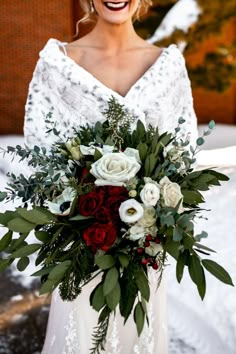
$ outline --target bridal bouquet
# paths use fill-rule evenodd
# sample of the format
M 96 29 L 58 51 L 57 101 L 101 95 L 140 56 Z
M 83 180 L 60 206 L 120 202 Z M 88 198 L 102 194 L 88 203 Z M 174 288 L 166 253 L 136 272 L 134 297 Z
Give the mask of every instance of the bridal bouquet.
M 7 152 L 20 156 L 22 160 L 27 159 L 28 165 L 35 168 L 35 172 L 28 176 L 11 174 L 7 190 L 0 193 L 0 200 L 21 199 L 23 205 L 15 210 L 0 213 L 0 223 L 8 230 L 0 241 L 0 250 L 3 254 L 0 260 L 0 271 L 6 269 L 13 261 L 17 260 L 17 268 L 22 272 L 28 265 L 32 254 L 36 255 L 35 264 L 41 268 L 33 275 L 41 278 L 42 286 L 39 293 L 50 293 L 58 286 L 62 300 L 73 300 L 80 294 L 82 287 L 98 275 L 98 282 L 90 296 L 90 305 L 99 312 L 98 325 L 94 333 L 92 353 L 99 353 L 104 347 L 110 315 L 118 307 L 125 323 L 132 312 L 139 336 L 148 316 L 146 308 L 150 296 L 149 279 L 150 273 L 156 272 L 157 287 L 167 261 L 167 256 L 171 255 L 176 261 L 176 272 L 177 282 L 181 281 L 186 266 L 192 280 L 196 285 L 202 300 L 206 291 L 205 269 L 227 284 L 233 285 L 230 276 L 222 267 L 212 260 L 199 257 L 214 252 L 199 241 L 207 235 L 206 231 L 196 235 L 194 231 L 194 222 L 202 210 L 199 206 L 205 200 L 200 192 L 229 179 L 212 169 L 194 170 L 195 157 L 199 146 L 204 143 L 204 137 L 198 138 L 196 147 L 189 146 L 189 141 L 181 139 L 181 127 L 185 120 L 181 117 L 173 135 L 167 132 L 160 135 L 157 128 L 147 127 L 139 120 L 134 128 L 134 120 L 118 102 L 112 97 L 104 114 L 106 119 L 104 123 L 97 122 L 94 126 L 85 126 L 74 132 L 72 137 L 61 137 L 48 151 L 43 147 L 36 146 L 32 149 L 20 146 L 8 147 Z M 60 136 L 50 114 L 45 118 L 49 130 Z M 36 241 L 30 244 L 27 240 L 30 231 L 34 231 Z M 209 128 L 203 135 L 208 135 L 214 126 L 214 122 L 209 122 Z

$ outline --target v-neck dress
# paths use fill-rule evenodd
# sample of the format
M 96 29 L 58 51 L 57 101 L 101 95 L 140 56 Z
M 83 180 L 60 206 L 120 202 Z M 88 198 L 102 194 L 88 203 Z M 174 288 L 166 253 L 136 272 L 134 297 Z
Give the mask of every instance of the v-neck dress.
M 55 139 L 54 135 L 45 135 L 48 128 L 45 122 L 45 116 L 52 111 L 56 128 L 68 136 L 73 135 L 73 129 L 87 123 L 92 124 L 99 120 L 103 122 L 104 118 L 102 113 L 107 107 L 108 100 L 113 96 L 136 118 L 154 126 L 158 126 L 161 133 L 166 131 L 173 132 L 177 126 L 179 117 L 183 117 L 186 121 L 181 131 L 182 136 L 188 135 L 193 142 L 197 135 L 196 116 L 194 112 L 192 94 L 183 56 L 175 45 L 164 48 L 161 54 L 151 67 L 134 83 L 124 97 L 103 84 L 59 49 L 66 44 L 55 39 L 50 39 L 41 52 L 29 88 L 29 92 L 26 104 L 24 131 L 26 143 L 31 147 L 35 144 L 49 146 Z M 97 312 L 92 309 L 89 304 L 89 294 L 99 281 L 95 279 L 84 287 L 81 295 L 74 302 L 63 302 L 56 289 L 53 293 L 46 337 L 42 354 L 89 354 L 92 346 L 91 338 L 93 330 L 97 323 Z M 150 279 L 151 295 L 148 307 L 149 325 L 145 324 L 144 329 L 140 337 L 137 336 L 137 332 L 132 318 L 127 321 L 125 325 L 118 311 L 109 324 L 105 354 L 168 354 L 165 280 L 161 281 L 161 285 L 156 292 L 156 277 L 154 272 L 150 270 Z

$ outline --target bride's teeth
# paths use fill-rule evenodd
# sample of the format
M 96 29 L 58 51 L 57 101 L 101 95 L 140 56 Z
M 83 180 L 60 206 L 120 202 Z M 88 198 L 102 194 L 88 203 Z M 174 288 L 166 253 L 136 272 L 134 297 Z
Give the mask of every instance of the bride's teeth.
M 116 8 L 123 7 L 125 3 L 107 3 L 108 6 Z
M 105 3 L 107 7 L 116 9 L 125 7 L 126 3 L 126 2 L 115 3 L 111 2 L 107 2 Z

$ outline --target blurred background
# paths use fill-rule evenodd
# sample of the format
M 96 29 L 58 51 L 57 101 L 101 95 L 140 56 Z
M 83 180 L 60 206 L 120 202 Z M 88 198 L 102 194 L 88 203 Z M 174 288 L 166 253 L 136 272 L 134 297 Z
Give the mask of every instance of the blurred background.
M 209 223 L 198 225 L 198 229 L 205 228 L 209 234 L 208 246 L 219 249 L 219 253 L 214 259 L 224 265 L 236 282 L 236 233 L 236 80 L 236 0 L 154 0 L 153 5 L 141 22 L 137 22 L 135 26 L 140 35 L 150 42 L 163 47 L 175 42 L 184 54 L 192 86 L 195 110 L 198 118 L 200 134 L 205 129 L 208 122 L 214 118 L 217 124 L 215 131 L 207 140 L 205 146 L 206 151 L 201 155 L 199 161 L 202 166 L 214 165 L 230 176 L 230 182 L 205 195 L 206 201 L 206 209 L 212 209 Z M 23 131 L 24 109 L 29 84 L 39 53 L 49 38 L 55 38 L 67 42 L 74 41 L 77 21 L 83 16 L 78 0 L 0 0 L 1 20 L 0 47 L 0 147 L 23 143 Z M 205 301 L 201 303 L 193 286 L 186 277 L 181 285 L 176 285 L 174 266 L 168 275 L 169 329 L 170 354 L 236 354 L 236 292 L 211 278 L 207 279 L 208 289 Z M 30 276 L 32 269 L 21 275 L 13 266 L 11 270 L 0 274 L 0 354 L 37 354 L 41 351 L 46 328 L 50 299 L 37 296 L 38 285 Z M 13 163 L 10 156 L 4 157 L 0 153 L 0 190 L 7 184 L 6 171 L 18 172 L 23 167 Z M 83 35 L 92 28 L 92 24 L 80 26 L 79 36 Z M 0 211 L 10 207 L 0 205 Z

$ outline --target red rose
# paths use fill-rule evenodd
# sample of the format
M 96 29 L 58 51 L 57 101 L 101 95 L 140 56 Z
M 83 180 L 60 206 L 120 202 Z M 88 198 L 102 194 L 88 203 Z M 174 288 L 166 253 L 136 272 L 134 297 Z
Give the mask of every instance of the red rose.
M 92 249 L 94 253 L 99 249 L 106 251 L 113 245 L 116 239 L 116 233 L 117 235 L 116 229 L 112 223 L 111 222 L 107 224 L 101 224 L 97 222 L 96 222 L 83 232 L 83 237 L 86 242 L 87 246 L 91 246 Z
M 125 187 L 113 186 L 108 186 L 108 191 L 109 195 L 116 195 L 116 196 L 120 195 L 124 195 L 128 197 L 128 192 L 126 188 Z
M 86 216 L 94 216 L 101 206 L 103 202 L 103 195 L 99 193 L 94 192 L 90 192 L 90 193 L 83 195 L 79 198 L 78 206 L 79 212 L 81 215 Z
M 128 199 L 127 198 L 127 197 L 123 195 L 113 195 L 108 198 L 106 204 L 107 208 L 110 210 L 111 218 L 117 220 L 120 218 L 119 214 L 119 210 L 121 203 Z
M 110 213 L 109 209 L 103 206 L 101 206 L 98 210 L 95 215 L 96 218 L 99 222 L 106 223 L 110 221 Z

